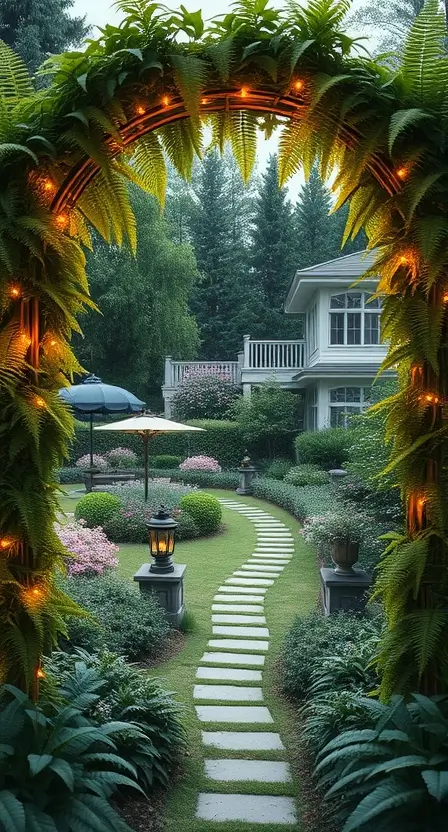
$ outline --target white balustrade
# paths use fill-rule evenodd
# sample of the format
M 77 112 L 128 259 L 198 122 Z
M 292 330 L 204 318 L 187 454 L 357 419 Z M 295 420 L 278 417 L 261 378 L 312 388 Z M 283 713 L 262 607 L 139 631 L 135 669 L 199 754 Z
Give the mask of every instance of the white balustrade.
M 245 368 L 265 370 L 277 370 L 300 369 L 304 367 L 305 355 L 305 342 L 296 340 L 261 340 L 257 341 L 248 341 L 248 363 L 245 364 Z
M 240 382 L 239 373 L 239 361 L 228 361 L 224 362 L 216 361 L 205 361 L 201 362 L 189 361 L 171 361 L 165 365 L 165 385 L 168 387 L 176 387 L 180 385 L 185 376 L 192 372 L 195 373 L 212 373 L 218 375 L 224 375 L 236 384 Z

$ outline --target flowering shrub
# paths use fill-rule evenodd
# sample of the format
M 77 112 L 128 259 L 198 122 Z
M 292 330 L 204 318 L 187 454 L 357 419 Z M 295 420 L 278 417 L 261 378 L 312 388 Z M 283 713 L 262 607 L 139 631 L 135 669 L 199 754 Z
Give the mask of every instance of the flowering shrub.
M 312 516 L 307 518 L 304 523 L 301 532 L 306 542 L 315 545 L 319 549 L 327 544 L 331 544 L 337 542 L 360 542 L 363 536 L 365 519 L 361 514 L 328 513 L 320 516 Z
M 94 454 L 93 457 L 93 467 L 98 469 L 104 471 L 108 469 L 109 465 L 108 461 L 105 456 Z M 75 461 L 75 466 L 82 469 L 90 469 L 91 465 L 90 454 L 86 454 Z
M 109 538 L 117 542 L 146 543 L 148 539 L 147 523 L 162 504 L 171 512 L 175 520 L 179 522 L 178 539 L 185 539 L 197 536 L 198 532 L 194 524 L 187 519 L 176 515 L 180 511 L 179 507 L 182 497 L 192 491 L 192 487 L 171 483 L 149 482 L 148 501 L 144 502 L 143 482 L 134 481 L 130 483 L 109 487 L 107 496 L 118 500 L 119 505 L 118 509 L 103 526 Z
M 73 521 L 65 525 L 55 524 L 55 529 L 59 538 L 70 554 L 67 557 L 67 569 L 69 575 L 82 575 L 87 576 L 100 575 L 107 569 L 115 568 L 118 564 L 116 554 L 119 550 L 117 546 L 109 541 L 106 535 L 101 527 L 91 529 L 86 527 L 83 521 Z
M 225 417 L 229 408 L 241 393 L 239 387 L 233 383 L 229 375 L 221 372 L 216 368 L 211 367 L 207 370 L 199 370 L 190 371 L 184 377 L 173 398 L 173 406 L 175 417 L 181 419 L 219 419 Z
M 189 457 L 179 465 L 180 470 L 185 471 L 201 471 L 213 473 L 218 473 L 222 471 L 221 467 L 216 459 L 202 455 L 204 456 Z
M 135 468 L 138 460 L 137 455 L 135 452 L 128 448 L 123 447 L 119 447 L 109 451 L 104 455 L 111 468 L 128 469 Z

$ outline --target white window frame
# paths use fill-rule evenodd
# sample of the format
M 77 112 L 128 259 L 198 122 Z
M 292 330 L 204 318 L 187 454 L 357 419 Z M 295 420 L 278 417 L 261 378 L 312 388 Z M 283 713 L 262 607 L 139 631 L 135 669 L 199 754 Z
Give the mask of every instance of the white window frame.
M 360 292 L 356 291 L 347 291 L 334 293 L 330 295 L 329 304 L 328 343 L 329 348 L 336 348 L 341 347 L 348 348 L 371 347 L 378 347 L 380 344 L 380 329 L 378 328 L 378 343 L 365 343 L 365 322 L 368 317 L 374 315 L 380 316 L 381 312 L 381 301 L 378 299 L 378 306 L 373 306 L 368 302 L 372 297 L 372 293 L 364 291 Z M 360 319 L 360 343 L 348 344 L 348 315 L 352 314 L 359 315 Z M 338 344 L 332 342 L 331 338 L 332 328 L 332 315 L 337 315 L 335 314 L 344 316 L 344 329 L 343 342 Z M 360 306 L 356 308 L 348 308 L 347 298 L 354 295 L 360 296 Z M 334 298 L 341 298 L 345 297 L 345 307 L 336 308 L 332 308 L 332 302 Z
M 359 414 L 370 406 L 370 397 L 371 395 L 370 388 L 358 385 L 354 385 L 346 384 L 347 385 L 330 388 L 328 393 L 329 415 L 329 426 L 333 427 L 337 426 L 341 427 L 348 428 L 350 423 L 350 416 Z M 336 393 L 344 390 L 344 402 L 342 400 L 331 402 L 332 393 Z M 347 390 L 355 390 L 359 391 L 359 401 L 350 400 L 351 396 L 347 396 Z M 336 419 L 334 424 L 332 417 L 335 412 L 339 412 L 342 420 Z
M 308 313 L 308 347 L 310 357 L 318 348 L 318 323 L 317 306 L 317 302 L 314 302 Z

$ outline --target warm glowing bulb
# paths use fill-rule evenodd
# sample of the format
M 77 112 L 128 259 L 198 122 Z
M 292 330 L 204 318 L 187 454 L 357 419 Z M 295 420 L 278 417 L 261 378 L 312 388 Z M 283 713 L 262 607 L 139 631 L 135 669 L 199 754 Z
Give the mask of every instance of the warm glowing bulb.
M 24 345 L 28 347 L 31 343 L 31 339 L 27 333 L 26 332 L 22 332 L 20 336 L 21 340 Z
M 417 502 L 417 505 L 419 509 L 423 509 L 426 503 L 426 498 L 422 498 L 424 497 L 420 498 L 419 498 Z
M 53 347 L 55 347 L 57 345 L 57 341 L 54 339 L 53 338 L 50 342 L 50 346 Z
M 43 184 L 44 190 L 48 192 L 49 193 L 54 191 L 55 189 L 55 185 L 51 179 L 45 179 Z
M 303 89 L 304 88 L 304 84 L 303 80 L 299 79 L 294 82 L 294 89 L 297 91 L 299 91 Z
M 36 587 L 32 589 L 32 595 L 37 598 L 41 596 L 42 595 L 42 591 L 38 588 Z
M 170 100 L 169 96 L 165 95 L 162 99 L 162 102 L 164 106 L 168 106 L 170 104 Z
M 241 98 L 245 98 L 248 96 L 248 92 L 247 88 L 243 87 L 241 90 L 240 94 Z
M 9 538 L 4 538 L 0 539 L 0 548 L 4 550 L 11 548 L 13 544 L 13 540 Z
M 142 115 L 145 114 L 146 111 L 144 106 L 140 105 L 136 107 L 136 112 L 138 115 Z
M 64 229 L 67 225 L 69 219 L 67 214 L 63 213 L 61 214 L 60 214 L 56 217 L 56 221 L 60 228 Z
M 19 298 L 21 294 L 20 288 L 16 286 L 11 286 L 10 289 L 9 293 L 12 298 Z
M 46 403 L 44 399 L 40 397 L 36 397 L 35 400 L 35 405 L 38 407 L 42 408 L 46 407 Z
M 409 172 L 407 168 L 405 167 L 400 167 L 400 168 L 396 170 L 396 175 L 399 179 L 403 180 L 407 178 Z
M 36 675 L 37 679 L 41 679 L 45 678 L 45 674 L 43 670 L 40 668 L 38 668 L 36 672 Z
M 400 264 L 404 265 L 408 263 L 409 261 L 407 257 L 405 256 L 401 256 L 400 259 Z
M 448 303 L 448 293 L 445 293 L 442 298 L 443 303 Z
M 206 105 L 210 103 L 209 99 L 207 98 L 202 98 L 201 100 L 201 104 L 204 105 Z

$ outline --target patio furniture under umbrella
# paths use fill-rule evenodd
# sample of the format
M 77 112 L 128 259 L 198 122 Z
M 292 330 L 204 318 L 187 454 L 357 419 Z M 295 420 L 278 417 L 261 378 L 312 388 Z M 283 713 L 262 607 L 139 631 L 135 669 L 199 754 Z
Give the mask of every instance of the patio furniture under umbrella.
M 59 392 L 60 397 L 71 406 L 77 415 L 90 416 L 90 465 L 93 469 L 93 420 L 94 414 L 134 413 L 139 412 L 145 407 L 145 403 L 123 388 L 103 383 L 101 379 L 94 375 L 90 375 L 79 384 L 66 388 L 62 388 Z
M 148 448 L 149 440 L 159 433 L 170 432 L 202 431 L 204 429 L 182 424 L 160 417 L 155 416 L 149 413 L 143 413 L 143 414 L 118 422 L 106 425 L 95 427 L 95 430 L 114 431 L 140 435 L 143 439 L 144 447 L 144 470 L 145 492 L 145 503 L 148 499 Z

